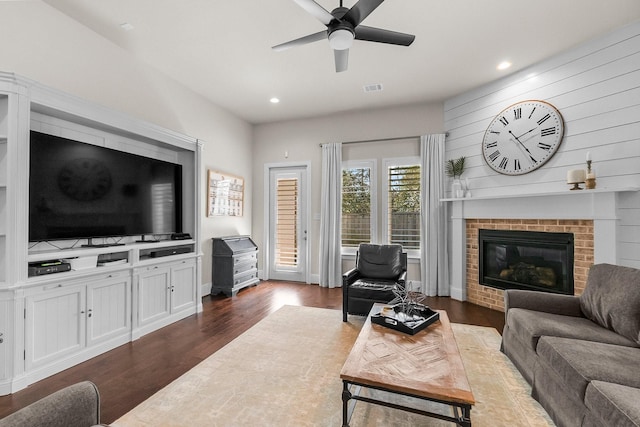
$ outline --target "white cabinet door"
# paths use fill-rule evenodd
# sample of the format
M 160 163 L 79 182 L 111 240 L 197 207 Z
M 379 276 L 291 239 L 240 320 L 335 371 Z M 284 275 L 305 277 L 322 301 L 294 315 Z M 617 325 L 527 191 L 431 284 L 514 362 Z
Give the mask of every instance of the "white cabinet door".
M 170 268 L 156 266 L 140 274 L 139 282 L 138 307 L 138 320 L 139 326 L 146 325 L 169 315 L 170 313 Z
M 8 348 L 10 341 L 8 337 L 9 317 L 13 311 L 10 309 L 9 302 L 0 300 L 0 380 L 7 378 L 7 375 L 9 371 L 8 367 L 10 354 Z
M 193 260 L 186 260 L 171 266 L 171 312 L 173 313 L 194 306 L 196 302 L 195 263 Z
M 79 351 L 85 347 L 86 307 L 86 286 L 72 286 L 44 292 L 38 295 L 26 297 L 26 317 L 25 321 L 26 331 L 25 336 L 26 342 L 25 357 L 27 370 L 40 366 L 65 356 Z
M 120 277 L 113 277 L 91 284 L 87 286 L 87 345 L 92 345 L 130 332 L 131 324 L 131 278 L 127 275 Z

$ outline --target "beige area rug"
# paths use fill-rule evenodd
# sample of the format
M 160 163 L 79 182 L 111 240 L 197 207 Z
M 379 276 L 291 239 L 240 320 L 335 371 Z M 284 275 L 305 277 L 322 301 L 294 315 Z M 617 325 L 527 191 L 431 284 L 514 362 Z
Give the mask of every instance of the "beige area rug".
M 343 323 L 341 311 L 306 307 L 284 306 L 122 417 L 114 425 L 120 427 L 147 426 L 233 427 L 252 426 L 342 426 L 342 383 L 338 374 L 365 320 L 351 315 L 348 323 Z M 476 401 L 471 413 L 472 425 L 490 427 L 509 426 L 554 426 L 543 409 L 529 396 L 530 388 L 511 363 L 499 350 L 501 337 L 494 328 L 452 324 Z M 350 423 L 351 427 L 433 426 L 450 426 L 454 424 L 358 401 Z M 433 403 L 419 402 L 420 407 L 438 411 L 448 410 Z

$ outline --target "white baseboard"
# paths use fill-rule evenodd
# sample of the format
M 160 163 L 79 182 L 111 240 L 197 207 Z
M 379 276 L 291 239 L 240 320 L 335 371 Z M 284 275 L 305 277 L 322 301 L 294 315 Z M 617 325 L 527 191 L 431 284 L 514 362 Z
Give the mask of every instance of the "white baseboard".
M 213 283 L 209 282 L 201 285 L 201 295 L 204 296 L 209 295 L 211 294 L 212 284 Z
M 450 291 L 450 297 L 453 299 L 460 301 L 466 301 L 466 293 L 462 288 L 458 287 L 451 286 Z

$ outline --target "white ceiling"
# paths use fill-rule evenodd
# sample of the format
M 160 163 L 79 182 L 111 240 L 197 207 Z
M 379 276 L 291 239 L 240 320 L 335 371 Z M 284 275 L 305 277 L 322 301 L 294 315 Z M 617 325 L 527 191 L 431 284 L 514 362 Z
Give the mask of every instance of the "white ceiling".
M 326 40 L 281 52 L 271 51 L 273 46 L 326 28 L 291 0 L 44 0 L 49 4 L 216 104 L 255 124 L 328 114 L 348 110 L 366 109 L 425 102 L 438 102 L 521 69 L 573 46 L 640 19 L 640 0 L 387 0 L 363 21 L 364 25 L 415 34 L 417 39 L 409 48 L 356 40 L 350 51 L 349 70 L 335 74 L 333 56 Z M 329 12 L 339 5 L 339 0 L 316 0 Z M 380 83 L 384 88 L 383 92 L 365 93 L 362 86 Z M 496 71 L 496 65 L 503 60 L 510 60 L 514 64 L 508 71 Z M 135 28 L 127 32 L 119 26 L 126 22 Z M 268 100 L 276 95 L 282 101 L 274 106 Z M 346 0 L 343 5 L 350 8 L 356 0 Z

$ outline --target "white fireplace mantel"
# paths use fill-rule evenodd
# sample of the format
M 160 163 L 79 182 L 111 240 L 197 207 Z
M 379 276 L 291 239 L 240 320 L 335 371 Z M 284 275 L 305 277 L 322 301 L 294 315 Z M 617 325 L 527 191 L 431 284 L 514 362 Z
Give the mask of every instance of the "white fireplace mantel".
M 470 198 L 441 199 L 450 204 L 451 248 L 451 297 L 462 301 L 466 300 L 466 219 L 533 219 L 594 220 L 594 262 L 617 264 L 617 237 L 619 193 L 638 192 L 640 187 L 612 188 L 543 193 L 487 196 Z

